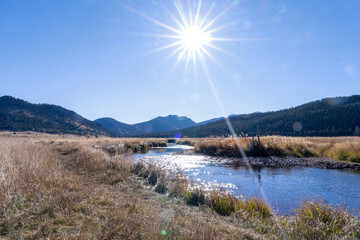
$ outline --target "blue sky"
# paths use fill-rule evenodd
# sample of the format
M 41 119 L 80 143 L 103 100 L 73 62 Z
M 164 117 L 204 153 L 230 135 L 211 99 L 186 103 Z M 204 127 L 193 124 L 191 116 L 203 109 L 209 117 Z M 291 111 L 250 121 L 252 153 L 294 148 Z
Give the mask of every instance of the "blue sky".
M 171 34 L 168 30 L 143 17 L 145 15 L 172 26 L 177 26 L 165 10 L 176 16 L 176 11 L 172 1 L 132 0 L 115 1 L 109 0 L 65 0 L 61 1 L 43 0 L 25 1 L 1 0 L 0 5 L 0 95 L 10 95 L 35 103 L 51 103 L 73 110 L 91 120 L 101 117 L 112 117 L 122 122 L 131 123 L 141 122 L 159 116 L 174 114 L 188 116 L 196 122 L 221 116 L 222 112 L 205 75 L 201 69 L 186 68 L 183 60 L 172 70 L 177 60 L 176 55 L 163 62 L 175 48 L 171 48 L 156 52 L 150 52 L 169 43 L 174 40 L 153 36 L 155 34 Z M 333 0 L 284 1 L 268 0 L 209 1 L 203 0 L 203 15 L 213 5 L 209 18 L 213 18 L 229 5 L 234 6 L 214 23 L 213 27 L 228 25 L 212 35 L 216 37 L 227 37 L 238 41 L 212 42 L 218 47 L 227 52 L 208 49 L 219 65 L 208 58 L 209 74 L 226 114 L 279 110 L 326 97 L 360 94 L 360 0 L 337 1 Z M 182 1 L 185 8 L 190 1 Z

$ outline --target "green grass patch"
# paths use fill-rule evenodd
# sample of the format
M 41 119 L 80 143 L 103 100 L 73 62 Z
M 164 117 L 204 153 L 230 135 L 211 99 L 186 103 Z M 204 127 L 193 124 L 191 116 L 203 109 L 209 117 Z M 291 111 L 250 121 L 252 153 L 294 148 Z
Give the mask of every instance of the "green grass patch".
M 354 153 L 356 152 L 341 150 L 343 151 L 338 152 L 338 155 L 337 153 L 336 157 L 338 160 L 351 162 L 360 163 L 360 153 Z
M 290 237 L 296 239 L 360 239 L 360 223 L 357 221 L 347 212 L 346 207 L 332 207 L 328 206 L 322 201 L 311 201 L 303 204 L 299 209 L 295 210 L 295 219 L 291 223 L 288 229 Z
M 236 198 L 235 198 L 228 193 L 223 193 L 213 190 L 209 197 L 209 207 L 219 214 L 225 216 L 230 216 L 236 209 L 240 203 L 240 201 Z
M 193 188 L 195 189 L 191 189 L 187 190 L 187 191 L 183 197 L 187 205 L 197 206 L 205 204 L 205 191 L 199 188 Z

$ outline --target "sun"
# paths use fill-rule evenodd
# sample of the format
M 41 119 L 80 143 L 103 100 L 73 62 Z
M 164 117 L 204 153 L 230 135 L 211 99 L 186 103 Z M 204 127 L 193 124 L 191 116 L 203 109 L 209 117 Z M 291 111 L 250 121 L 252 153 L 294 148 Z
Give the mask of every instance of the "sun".
M 211 33 L 205 31 L 198 26 L 194 25 L 184 29 L 182 33 L 180 34 L 182 45 L 182 46 L 187 53 L 191 55 L 192 54 L 201 53 L 202 50 L 212 42 L 212 37 Z
M 229 53 L 217 46 L 216 42 L 223 41 L 237 41 L 240 39 L 226 38 L 216 36 L 219 31 L 233 24 L 230 22 L 223 25 L 218 25 L 217 21 L 224 16 L 226 12 L 234 6 L 238 1 L 234 1 L 225 7 L 221 11 L 214 15 L 214 3 L 204 10 L 203 0 L 189 0 L 187 4 L 179 0 L 171 0 L 176 11 L 170 11 L 164 8 L 166 15 L 170 17 L 166 23 L 139 12 L 134 9 L 129 9 L 132 11 L 137 13 L 144 18 L 165 29 L 167 33 L 158 34 L 152 33 L 147 35 L 159 38 L 173 39 L 171 43 L 162 46 L 149 52 L 152 53 L 168 49 L 173 49 L 167 58 L 164 59 L 163 64 L 170 58 L 176 56 L 177 60 L 173 68 L 173 71 L 180 62 L 185 62 L 185 69 L 187 69 L 190 62 L 192 62 L 196 71 L 198 61 L 202 66 L 206 65 L 206 60 L 210 59 L 217 64 L 221 65 L 212 54 L 212 50 L 220 51 L 224 53 Z

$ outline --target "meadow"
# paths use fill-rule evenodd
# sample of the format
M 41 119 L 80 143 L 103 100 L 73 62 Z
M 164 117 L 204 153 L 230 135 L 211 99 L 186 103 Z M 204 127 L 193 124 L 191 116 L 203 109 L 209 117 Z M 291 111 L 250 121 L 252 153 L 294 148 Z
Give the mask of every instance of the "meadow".
M 216 189 L 211 194 L 191 185 L 182 173 L 169 173 L 153 165 L 130 161 L 128 155 L 137 152 L 145 152 L 152 146 L 161 146 L 167 143 L 167 139 L 105 138 L 93 138 L 39 134 L 1 133 L 0 138 L 0 237 L 7 239 L 145 239 L 326 239 L 360 239 L 360 222 L 343 207 L 330 207 L 320 201 L 306 202 L 298 209 L 294 209 L 294 217 L 280 216 L 271 211 L 267 203 L 255 198 L 240 200 Z M 321 144 L 330 144 L 328 139 Z

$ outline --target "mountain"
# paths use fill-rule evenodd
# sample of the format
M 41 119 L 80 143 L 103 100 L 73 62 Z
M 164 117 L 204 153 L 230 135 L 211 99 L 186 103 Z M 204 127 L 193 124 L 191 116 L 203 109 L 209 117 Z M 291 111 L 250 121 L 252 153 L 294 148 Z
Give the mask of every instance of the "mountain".
M 217 117 L 219 118 L 215 118 L 203 121 L 196 124 L 196 125 L 200 126 L 198 125 L 202 125 L 213 122 L 225 119 L 224 117 Z M 236 116 L 245 115 L 243 114 L 232 114 L 228 116 L 228 118 Z M 260 112 L 253 112 L 256 113 L 262 113 Z
M 86 119 L 72 111 L 66 109 L 59 106 L 47 104 L 34 104 L 9 96 L 0 97 L 0 130 L 17 131 L 31 131 L 51 133 L 64 133 L 82 135 L 88 134 L 99 135 L 111 135 L 109 131 L 104 128 L 100 125 L 92 121 Z
M 237 116 L 248 115 L 246 114 L 232 114 L 227 117 L 229 118 Z M 250 113 L 251 114 L 263 113 L 259 111 L 254 112 Z
M 253 137 L 258 131 L 262 135 L 304 136 L 347 136 L 360 135 L 360 94 L 348 97 L 327 98 L 302 105 L 292 108 L 276 111 L 262 113 L 260 112 L 249 114 L 245 114 L 234 116 L 229 118 L 236 133 L 239 134 L 243 133 Z M 223 119 L 199 126 L 190 127 L 179 131 L 174 131 L 159 133 L 154 133 L 145 135 L 149 137 L 172 137 L 176 132 L 180 132 L 182 136 L 195 137 L 222 136 L 226 136 L 230 134 L 225 121 Z
M 131 125 L 116 121 L 115 119 L 109 118 L 103 118 L 97 119 L 94 121 L 100 124 L 107 129 L 112 133 L 117 136 L 133 136 L 156 132 L 161 132 L 175 130 L 190 127 L 197 124 L 189 118 L 181 116 L 173 115 L 169 115 L 165 117 L 158 117 L 148 121 Z
M 132 136 L 142 134 L 144 133 L 141 129 L 133 125 L 128 124 L 120 122 L 112 118 L 98 118 L 100 119 L 96 119 L 95 122 L 101 125 L 105 128 L 112 133 L 117 136 Z
M 217 121 L 225 118 L 223 117 L 218 117 L 220 118 L 215 118 L 208 120 L 197 123 L 196 125 L 203 125 L 208 123 Z
M 175 133 L 179 133 L 183 136 L 193 137 L 226 136 L 230 134 L 224 118 L 217 118 L 197 123 L 186 117 L 171 115 L 164 117 L 158 117 L 149 121 L 131 125 L 119 122 L 111 118 L 103 118 L 92 121 L 86 119 L 74 112 L 56 105 L 44 104 L 34 104 L 9 96 L 2 96 L 0 100 L 0 130 L 17 131 L 33 131 L 51 133 L 65 133 L 83 135 L 87 134 L 125 136 L 168 137 L 173 137 Z M 263 135 L 306 136 L 345 136 L 360 135 L 360 94 L 348 97 L 327 98 L 301 105 L 297 107 L 271 112 L 257 112 L 249 114 L 230 115 L 229 118 L 237 134 L 247 134 L 252 137 L 258 132 Z
M 160 132 L 190 127 L 196 125 L 196 123 L 189 118 L 182 116 L 173 115 L 169 115 L 165 117 L 158 117 L 149 121 L 141 123 L 140 123 L 133 125 L 143 130 L 144 133 L 156 132 Z

